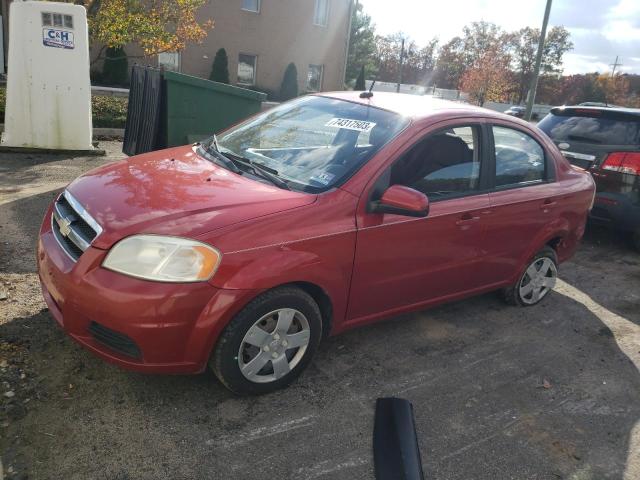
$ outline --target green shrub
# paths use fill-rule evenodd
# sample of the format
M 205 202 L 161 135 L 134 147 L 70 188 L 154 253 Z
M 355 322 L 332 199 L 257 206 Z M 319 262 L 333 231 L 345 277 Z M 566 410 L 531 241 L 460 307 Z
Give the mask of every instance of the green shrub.
M 280 100 L 285 101 L 294 98 L 298 96 L 298 84 L 297 69 L 294 63 L 290 63 L 287 67 L 284 74 L 280 89 L 279 98 Z
M 120 97 L 96 96 L 92 96 L 92 113 L 93 127 L 110 128 L 124 128 L 126 122 L 128 99 Z
M 0 120 L 3 124 L 4 122 L 5 111 L 6 97 L 6 89 L 4 88 L 0 88 Z
M 209 79 L 213 81 L 229 84 L 228 57 L 225 48 L 220 48 L 216 53 L 212 66 L 212 68 Z
M 106 51 L 102 74 L 102 81 L 107 85 L 111 85 L 124 86 L 128 85 L 128 62 L 126 54 L 122 47 L 118 47 L 114 48 L 107 48 Z

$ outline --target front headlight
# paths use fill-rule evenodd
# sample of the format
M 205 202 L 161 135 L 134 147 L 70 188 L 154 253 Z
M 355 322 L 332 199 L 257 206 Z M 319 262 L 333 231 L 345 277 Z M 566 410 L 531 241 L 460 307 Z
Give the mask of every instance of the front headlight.
M 131 276 L 154 281 L 167 282 L 190 282 L 205 281 L 212 277 L 218 267 L 221 257 L 220 252 L 214 248 L 203 243 L 183 238 L 151 235 L 136 235 L 124 239 L 119 242 L 111 249 L 103 263 L 104 268 Z

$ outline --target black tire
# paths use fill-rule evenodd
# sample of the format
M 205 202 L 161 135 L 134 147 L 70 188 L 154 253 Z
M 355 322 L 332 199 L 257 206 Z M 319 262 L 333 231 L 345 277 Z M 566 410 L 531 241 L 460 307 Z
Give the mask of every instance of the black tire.
M 538 300 L 533 303 L 526 303 L 520 294 L 520 287 L 526 274 L 526 270 L 532 263 L 544 258 L 549 258 L 553 263 L 556 269 L 558 264 L 555 250 L 549 246 L 545 246 L 532 258 L 530 260 L 524 268 L 516 283 L 502 291 L 504 301 L 508 304 L 516 306 L 520 306 L 529 307 L 537 304 L 546 297 L 546 294 Z
M 309 363 L 319 344 L 322 336 L 322 321 L 320 309 L 317 304 L 309 294 L 298 288 L 290 286 L 283 286 L 266 292 L 257 297 L 241 310 L 226 327 L 220 336 L 209 362 L 209 366 L 223 385 L 236 394 L 245 395 L 255 395 L 268 393 L 285 387 L 300 375 Z M 303 356 L 295 366 L 285 376 L 266 383 L 260 383 L 251 381 L 241 372 L 238 357 L 239 351 L 244 338 L 247 333 L 260 318 L 281 308 L 294 309 L 302 313 L 308 322 L 310 333 L 309 341 Z

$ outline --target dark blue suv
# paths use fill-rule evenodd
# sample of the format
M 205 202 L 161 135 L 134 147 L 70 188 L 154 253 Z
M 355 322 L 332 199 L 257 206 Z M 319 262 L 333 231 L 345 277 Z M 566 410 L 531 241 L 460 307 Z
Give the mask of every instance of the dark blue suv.
M 575 106 L 575 107 L 555 107 L 538 125 L 556 144 L 571 163 L 589 171 L 595 180 L 597 191 L 590 219 L 595 223 L 607 225 L 617 229 L 632 232 L 636 246 L 640 250 L 640 109 L 630 109 L 618 107 L 597 107 Z

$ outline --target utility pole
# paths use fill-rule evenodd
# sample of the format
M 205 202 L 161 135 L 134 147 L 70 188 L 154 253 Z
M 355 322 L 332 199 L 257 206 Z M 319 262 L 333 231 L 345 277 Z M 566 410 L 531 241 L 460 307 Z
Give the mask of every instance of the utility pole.
M 398 94 L 400 91 L 400 87 L 402 80 L 402 71 L 403 67 L 404 53 L 405 40 L 406 39 L 402 38 L 401 45 L 401 49 L 399 66 L 398 67 L 398 77 L 396 91 Z
M 623 64 L 618 62 L 619 56 L 616 56 L 616 59 L 614 63 L 609 65 L 612 66 L 612 70 L 611 77 L 614 78 L 615 74 L 616 68 L 620 66 L 623 66 Z
M 541 32 L 538 47 L 534 72 L 530 85 L 525 114 L 524 117 L 528 122 L 531 118 L 532 112 L 536 94 L 540 70 L 547 27 L 551 8 L 552 0 L 547 0 Z

